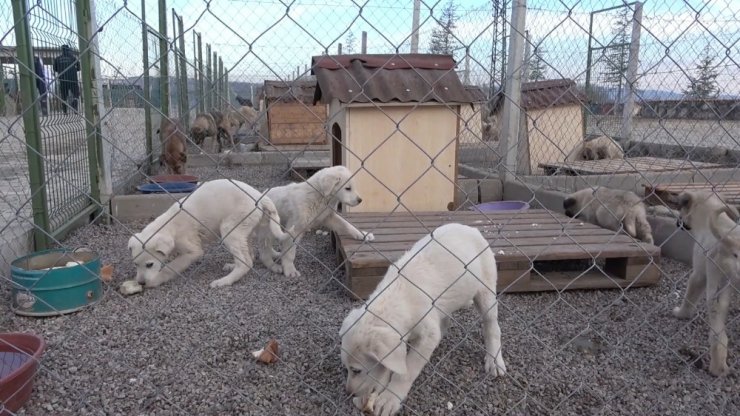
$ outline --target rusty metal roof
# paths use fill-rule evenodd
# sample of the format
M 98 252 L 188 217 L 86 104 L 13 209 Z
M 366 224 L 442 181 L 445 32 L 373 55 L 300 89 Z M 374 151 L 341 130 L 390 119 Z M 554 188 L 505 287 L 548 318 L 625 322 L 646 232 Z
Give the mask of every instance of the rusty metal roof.
M 487 96 L 485 91 L 481 87 L 474 85 L 465 85 L 465 89 L 467 90 L 470 95 L 473 102 L 478 103 L 482 103 L 487 101 Z
M 548 80 L 522 83 L 521 89 L 522 99 L 522 107 L 526 110 L 534 110 L 555 107 L 570 105 L 581 105 L 586 102 L 586 97 L 583 92 L 577 88 L 575 81 L 568 79 L 557 79 L 555 80 Z M 497 112 L 501 110 L 505 98 L 502 92 L 498 92 L 493 98 L 492 106 L 493 112 Z
M 314 77 L 309 77 L 309 79 L 300 79 L 292 81 L 274 81 L 268 80 L 264 81 L 264 95 L 269 104 L 276 101 L 283 102 L 291 102 L 298 101 L 310 105 L 312 104 L 316 86 L 316 82 Z
M 393 55 L 331 55 L 313 56 L 312 61 L 312 74 L 316 74 L 317 86 L 313 102 L 329 103 L 334 97 L 343 103 L 396 102 L 406 103 L 412 102 L 468 103 L 473 101 L 470 95 L 461 82 L 455 70 L 456 64 L 452 56 L 446 55 L 418 54 L 397 54 Z

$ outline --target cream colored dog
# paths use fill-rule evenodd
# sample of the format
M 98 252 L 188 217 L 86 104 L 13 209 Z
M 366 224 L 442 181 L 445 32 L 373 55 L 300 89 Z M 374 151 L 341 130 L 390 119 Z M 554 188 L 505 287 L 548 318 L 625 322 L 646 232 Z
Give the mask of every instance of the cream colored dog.
M 357 192 L 351 179 L 351 172 L 344 166 L 334 166 L 319 170 L 305 182 L 295 183 L 269 189 L 265 194 L 274 202 L 284 226 L 291 231 L 295 240 L 283 239 L 280 253 L 272 250 L 275 242 L 272 235 L 266 234 L 259 245 L 260 259 L 268 268 L 278 273 L 280 268 L 274 261 L 274 257 L 281 257 L 282 271 L 287 277 L 297 277 L 301 275 L 294 265 L 297 245 L 306 231 L 312 228 L 325 227 L 342 234 L 347 234 L 358 240 L 372 241 L 374 237 L 372 233 L 360 231 L 337 213 L 338 203 L 350 206 L 358 206 L 363 200 Z
M 678 225 L 690 232 L 695 240 L 692 261 L 692 270 L 682 304 L 673 310 L 673 315 L 684 320 L 694 316 L 699 297 L 705 292 L 709 310 L 710 373 L 716 376 L 725 375 L 729 370 L 727 363 L 727 350 L 728 338 L 726 330 L 726 323 L 731 295 L 740 287 L 740 229 L 736 223 L 740 219 L 740 215 L 735 207 L 727 204 L 723 198 L 710 191 L 699 191 L 695 192 L 684 192 L 677 197 L 680 213 Z
M 382 280 L 363 306 L 352 310 L 344 320 L 340 330 L 341 344 L 341 360 L 348 372 L 346 387 L 347 392 L 365 399 L 374 397 L 373 411 L 375 415 L 389 416 L 398 412 L 413 383 L 429 360 L 449 325 L 450 315 L 473 302 L 483 319 L 483 333 L 486 352 L 484 369 L 495 376 L 505 375 L 506 369 L 501 350 L 501 333 L 498 321 L 498 305 L 496 295 L 497 273 L 495 258 L 489 244 L 477 229 L 459 224 L 448 224 L 439 227 L 416 243 L 412 248 L 390 267 Z
M 202 241 L 219 237 L 232 255 L 235 263 L 225 265 L 223 269 L 231 271 L 224 277 L 211 282 L 211 287 L 231 285 L 247 274 L 253 265 L 248 244 L 248 238 L 255 227 L 265 228 L 264 234 L 270 233 L 273 237 L 282 241 L 287 235 L 279 228 L 280 218 L 272 201 L 247 184 L 229 179 L 218 179 L 201 184 L 193 193 L 177 201 L 166 211 L 129 240 L 128 247 L 133 257 L 137 272 L 136 281 L 149 287 L 156 287 L 180 274 L 191 264 L 203 255 Z
M 586 188 L 573 193 L 567 196 L 563 203 L 566 216 L 573 218 L 581 218 L 586 221 L 617 232 L 623 229 L 628 235 L 654 245 L 651 227 L 647 220 L 645 206 L 641 199 L 633 192 L 602 187 L 594 189 Z
M 590 160 L 615 159 L 624 159 L 624 152 L 622 148 L 617 142 L 606 136 L 600 136 L 594 139 L 584 141 L 575 147 L 566 158 L 565 161 Z

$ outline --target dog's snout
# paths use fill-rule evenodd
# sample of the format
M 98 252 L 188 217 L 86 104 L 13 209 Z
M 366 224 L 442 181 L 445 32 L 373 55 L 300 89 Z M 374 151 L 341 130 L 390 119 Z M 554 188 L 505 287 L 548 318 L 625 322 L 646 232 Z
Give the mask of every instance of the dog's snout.
M 358 204 L 362 203 L 362 198 L 360 197 L 357 198 Z

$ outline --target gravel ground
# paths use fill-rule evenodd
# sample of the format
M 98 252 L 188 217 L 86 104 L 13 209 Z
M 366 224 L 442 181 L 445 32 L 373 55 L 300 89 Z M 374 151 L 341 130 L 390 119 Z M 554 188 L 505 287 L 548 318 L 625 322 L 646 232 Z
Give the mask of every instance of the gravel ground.
M 126 240 L 146 222 L 82 227 L 66 241 L 70 247 L 85 245 L 96 248 L 105 263 L 115 264 L 115 279 L 100 303 L 82 312 L 57 318 L 32 319 L 15 316 L 5 302 L 5 313 L 0 314 L 0 327 L 12 331 L 33 331 L 41 334 L 48 344 L 33 396 L 21 415 L 232 415 L 359 415 L 344 393 L 344 376 L 339 359 L 337 330 L 348 310 L 356 304 L 347 296 L 328 236 L 308 234 L 300 247 L 296 263 L 304 276 L 295 280 L 268 272 L 259 262 L 246 278 L 229 288 L 211 290 L 207 283 L 222 276 L 221 265 L 231 259 L 222 247 L 213 246 L 181 279 L 124 299 L 114 288 L 135 274 L 126 249 Z M 681 295 L 689 268 L 665 258 L 661 265 L 665 275 L 658 286 L 644 289 L 502 295 L 500 317 L 508 375 L 494 380 L 483 373 L 481 327 L 472 309 L 456 314 L 457 320 L 410 393 L 404 415 L 479 415 L 500 414 L 531 415 L 740 414 L 740 386 L 737 373 L 718 380 L 707 374 L 707 329 L 703 312 L 690 323 L 673 319 L 669 313 Z M 281 168 L 247 167 L 220 172 L 261 187 L 282 183 Z M 274 337 L 281 343 L 281 361 L 272 365 L 258 364 L 249 354 Z M 735 341 L 740 333 L 737 308 L 730 313 L 729 334 Z M 730 363 L 737 370 L 737 345 L 730 344 Z

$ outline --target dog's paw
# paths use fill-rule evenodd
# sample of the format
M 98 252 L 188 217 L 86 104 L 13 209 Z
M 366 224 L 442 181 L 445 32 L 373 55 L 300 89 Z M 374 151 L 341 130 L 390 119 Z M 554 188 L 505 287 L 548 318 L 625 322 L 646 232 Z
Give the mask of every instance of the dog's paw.
M 400 411 L 401 407 L 401 400 L 396 395 L 389 391 L 387 389 L 378 395 L 374 403 L 373 410 L 373 414 L 376 416 L 391 416 L 396 414 Z
M 709 372 L 713 375 L 717 377 L 722 377 L 728 375 L 730 371 L 729 367 L 724 360 L 716 360 L 720 362 L 716 362 L 713 360 L 710 364 L 709 368 Z
M 680 319 L 688 319 L 692 317 L 693 313 L 693 311 L 689 309 L 691 308 L 686 308 L 682 306 L 678 306 L 680 307 L 675 307 L 672 311 L 672 315 L 677 318 Z
M 222 271 L 226 272 L 230 272 L 234 270 L 235 266 L 235 264 L 233 263 L 227 263 L 222 267 Z
M 370 242 L 375 240 L 373 233 L 361 231 L 361 233 L 362 237 L 358 240 L 366 241 Z
M 217 288 L 222 287 L 229 286 L 233 283 L 222 278 L 213 281 L 210 283 L 210 287 L 213 288 Z
M 500 355 L 496 357 L 490 355 L 486 355 L 485 362 L 485 368 L 486 372 L 493 375 L 493 377 L 498 377 L 502 376 L 506 374 L 506 367 L 505 363 L 503 359 Z
M 281 274 L 283 271 L 283 267 L 277 264 L 273 264 L 268 267 L 270 271 L 271 271 L 274 273 Z
M 296 267 L 283 265 L 283 274 L 287 277 L 292 278 L 296 278 L 301 276 L 301 273 L 295 268 Z

